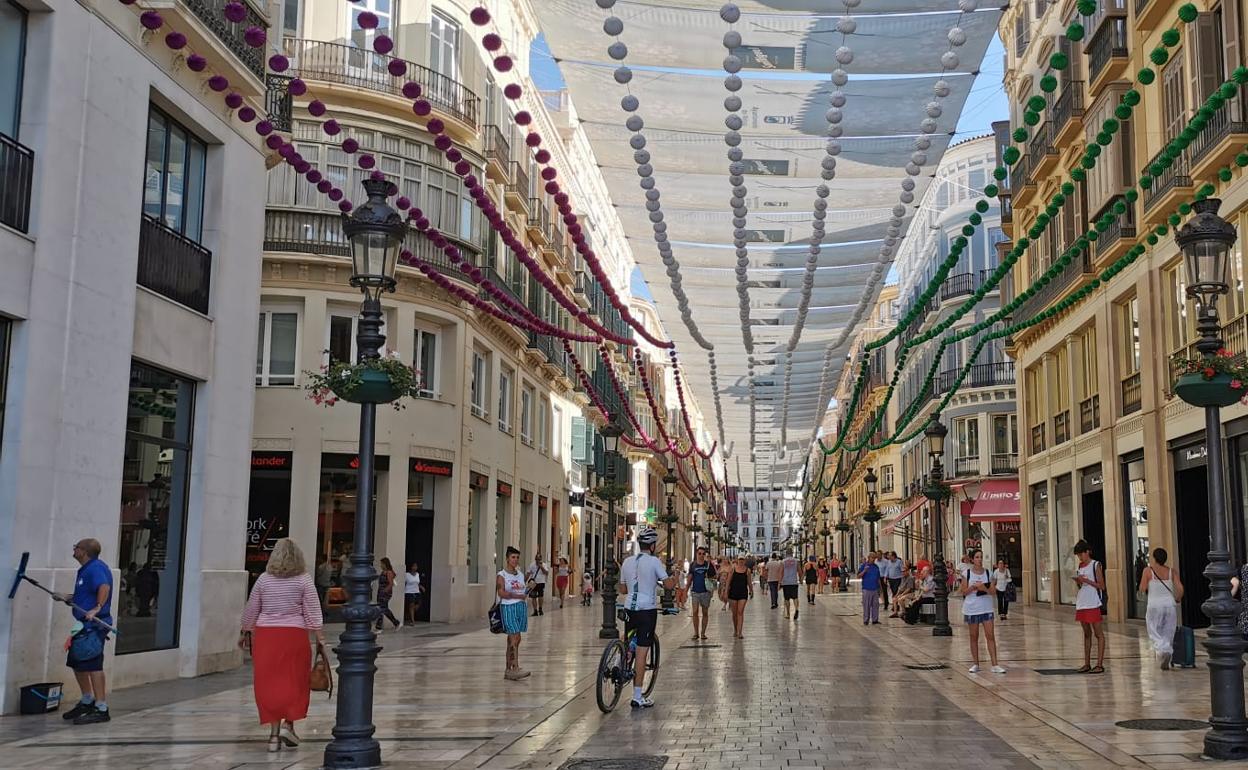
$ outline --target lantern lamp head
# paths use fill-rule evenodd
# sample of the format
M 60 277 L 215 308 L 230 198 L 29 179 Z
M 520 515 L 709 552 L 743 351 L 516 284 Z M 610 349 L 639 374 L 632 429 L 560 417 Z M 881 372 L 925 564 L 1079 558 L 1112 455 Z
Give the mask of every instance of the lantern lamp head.
M 408 228 L 401 214 L 386 202 L 390 186 L 388 181 L 369 178 L 363 181 L 368 200 L 349 214 L 343 214 L 343 232 L 350 244 L 353 266 L 350 284 L 360 288 L 369 299 L 379 299 L 382 293 L 395 290 L 396 282 L 395 275 L 398 259 Z
M 604 440 L 604 447 L 607 453 L 614 454 L 618 453 L 619 442 L 624 430 L 620 427 L 616 414 L 611 414 L 608 421 L 599 431 Z
M 873 469 L 869 467 L 865 476 L 864 477 L 864 481 L 868 495 L 872 497 L 876 494 L 878 479 Z
M 837 496 L 837 500 L 839 512 L 842 519 L 844 518 L 847 512 L 848 498 L 844 491 L 841 491 Z
M 1228 255 L 1237 238 L 1235 227 L 1217 214 L 1221 201 L 1215 198 L 1207 198 L 1191 204 L 1196 215 L 1177 231 L 1175 239 L 1183 254 L 1187 282 L 1186 295 L 1195 299 L 1202 310 L 1211 312 L 1215 307 L 1218 297 L 1228 291 Z
M 945 441 L 948 431 L 947 427 L 941 422 L 939 413 L 935 413 L 928 424 L 923 431 L 929 442 L 929 454 L 934 461 L 939 461 L 943 458 Z

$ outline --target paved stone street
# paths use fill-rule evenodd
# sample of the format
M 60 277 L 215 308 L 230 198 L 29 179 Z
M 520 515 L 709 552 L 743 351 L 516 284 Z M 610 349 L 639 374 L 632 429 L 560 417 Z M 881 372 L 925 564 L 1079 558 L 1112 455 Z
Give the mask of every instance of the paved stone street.
M 732 641 L 728 614 L 714 608 L 709 642 L 694 646 L 687 614 L 660 622 L 665 649 L 654 710 L 631 712 L 624 697 L 615 713 L 604 717 L 595 706 L 592 675 L 602 646 L 594 633 L 602 609 L 573 606 L 533 619 L 522 649 L 522 663 L 534 672 L 526 682 L 508 683 L 502 679 L 502 640 L 477 627 L 430 626 L 383 634 L 375 716 L 388 768 L 554 768 L 596 758 L 665 757 L 668 770 L 773 767 L 899 767 L 927 758 L 976 768 L 1209 767 L 1199 759 L 1202 731 L 1136 731 L 1114 725 L 1129 718 L 1206 718 L 1208 677 L 1202 657 L 1196 670 L 1156 671 L 1141 625 L 1111 625 L 1108 673 L 1098 677 L 1039 674 L 1038 670 L 1070 668 L 1079 664 L 1080 635 L 1069 618 L 1046 611 L 1016 612 L 1000 634 L 1005 675 L 967 674 L 970 657 L 962 625 L 952 640 L 934 640 L 928 627 L 908 627 L 893 619 L 866 629 L 857 617 L 858 595 L 823 596 L 794 623 L 759 600 L 749 606 L 745 641 Z M 70 728 L 57 716 L 0 718 L 0 768 L 316 768 L 332 724 L 333 702 L 314 695 L 311 717 L 301 726 L 305 744 L 299 750 L 268 754 L 251 698 L 249 670 L 121 691 L 110 697 L 115 716 L 111 724 Z M 905 668 L 946 662 L 950 668 L 930 671 Z

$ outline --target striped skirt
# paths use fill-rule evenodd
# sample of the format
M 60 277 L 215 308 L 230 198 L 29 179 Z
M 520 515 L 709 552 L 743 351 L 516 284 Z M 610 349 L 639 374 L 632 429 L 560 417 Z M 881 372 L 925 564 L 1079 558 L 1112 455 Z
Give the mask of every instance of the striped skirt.
M 527 632 L 528 622 L 528 608 L 525 602 L 521 601 L 510 604 L 504 604 L 500 606 L 504 629 L 507 634 L 518 634 Z

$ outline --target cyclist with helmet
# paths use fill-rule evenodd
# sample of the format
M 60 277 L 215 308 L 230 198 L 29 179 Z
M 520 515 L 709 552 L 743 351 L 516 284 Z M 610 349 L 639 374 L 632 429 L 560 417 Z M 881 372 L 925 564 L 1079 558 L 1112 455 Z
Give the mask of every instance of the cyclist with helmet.
M 636 555 L 625 560 L 621 570 L 618 591 L 624 597 L 622 606 L 627 610 L 625 637 L 630 632 L 635 632 L 636 652 L 633 694 L 630 704 L 633 708 L 647 708 L 654 705 L 653 701 L 642 694 L 647 658 L 653 643 L 659 607 L 656 587 L 673 588 L 676 581 L 668 575 L 662 561 L 653 554 L 658 538 L 657 531 L 647 526 L 638 535 L 637 540 L 640 550 Z

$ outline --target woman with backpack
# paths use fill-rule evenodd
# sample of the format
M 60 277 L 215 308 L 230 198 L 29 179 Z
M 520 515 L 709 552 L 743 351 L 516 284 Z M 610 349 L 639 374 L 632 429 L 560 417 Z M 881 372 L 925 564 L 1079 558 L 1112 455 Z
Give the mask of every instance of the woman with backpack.
M 1081 624 L 1083 631 L 1084 663 L 1076 672 L 1080 673 L 1103 674 L 1105 670 L 1103 665 L 1106 647 L 1106 639 L 1102 622 L 1103 618 L 1101 593 L 1105 587 L 1105 581 L 1103 569 L 1100 563 L 1091 558 L 1090 547 L 1085 541 L 1081 540 L 1073 547 L 1073 552 L 1078 558 L 1078 565 L 1075 573 L 1072 577 L 1078 587 L 1076 598 L 1076 620 Z M 1093 636 L 1097 640 L 1098 658 L 1096 667 L 1091 666 L 1091 649 Z
M 1140 582 L 1139 591 L 1147 594 L 1146 627 L 1155 650 L 1160 659 L 1160 670 L 1170 670 L 1174 650 L 1173 645 L 1178 622 L 1178 604 L 1183 594 L 1183 587 L 1176 570 L 1166 565 L 1168 554 L 1164 548 L 1156 548 L 1152 553 L 1151 563 L 1144 571 Z
M 993 605 L 996 586 L 989 571 L 983 564 L 983 552 L 975 548 L 970 554 L 965 570 L 960 576 L 960 589 L 964 597 L 963 608 L 964 619 L 970 631 L 969 638 L 973 664 L 969 670 L 973 675 L 980 672 L 979 636 L 982 628 L 992 665 L 991 672 L 998 674 L 1006 673 L 1006 669 L 999 665 L 994 625 Z

